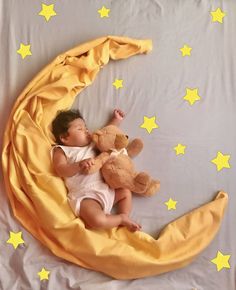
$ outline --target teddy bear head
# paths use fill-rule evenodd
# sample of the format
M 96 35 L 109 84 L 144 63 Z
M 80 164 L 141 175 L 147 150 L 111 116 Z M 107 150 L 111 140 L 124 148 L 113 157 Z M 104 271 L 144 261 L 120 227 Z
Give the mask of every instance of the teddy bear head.
M 112 125 L 108 125 L 94 132 L 92 136 L 92 139 L 95 144 L 97 148 L 100 152 L 106 152 L 112 149 L 120 150 L 127 147 L 129 143 L 128 138 L 128 136 L 124 134 L 122 130 L 116 126 Z

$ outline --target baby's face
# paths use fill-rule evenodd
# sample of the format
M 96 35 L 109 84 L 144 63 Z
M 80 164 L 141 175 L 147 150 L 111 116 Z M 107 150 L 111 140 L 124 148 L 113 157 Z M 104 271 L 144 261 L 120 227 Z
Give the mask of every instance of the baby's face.
M 78 118 L 69 123 L 68 136 L 64 137 L 61 137 L 62 142 L 67 146 L 76 146 L 81 147 L 89 145 L 91 142 L 92 141 L 91 136 L 86 126 L 84 121 L 82 119 Z

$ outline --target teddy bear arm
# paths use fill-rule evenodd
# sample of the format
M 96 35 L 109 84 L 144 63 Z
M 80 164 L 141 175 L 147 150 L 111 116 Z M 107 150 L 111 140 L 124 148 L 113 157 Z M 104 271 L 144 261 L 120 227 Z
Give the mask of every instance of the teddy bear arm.
M 131 141 L 126 149 L 127 149 L 127 152 L 130 158 L 134 158 L 136 156 L 142 151 L 143 147 L 143 143 L 141 139 L 135 138 L 137 139 L 135 139 Z

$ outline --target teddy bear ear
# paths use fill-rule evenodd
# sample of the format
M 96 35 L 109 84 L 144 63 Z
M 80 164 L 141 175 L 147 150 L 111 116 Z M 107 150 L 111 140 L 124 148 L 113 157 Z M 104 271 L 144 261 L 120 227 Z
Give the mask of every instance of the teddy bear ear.
M 95 143 L 99 142 L 98 141 L 98 135 L 97 134 L 93 134 L 92 137 L 92 141 Z
M 98 136 L 103 134 L 101 130 L 98 130 L 95 132 Z

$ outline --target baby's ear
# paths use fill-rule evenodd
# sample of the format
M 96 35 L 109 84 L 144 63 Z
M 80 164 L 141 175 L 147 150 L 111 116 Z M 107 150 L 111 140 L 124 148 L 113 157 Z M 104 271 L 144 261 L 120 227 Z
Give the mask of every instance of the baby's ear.
M 64 134 L 59 136 L 60 141 L 64 144 L 64 141 L 65 143 L 67 139 L 65 138 L 68 137 Z

